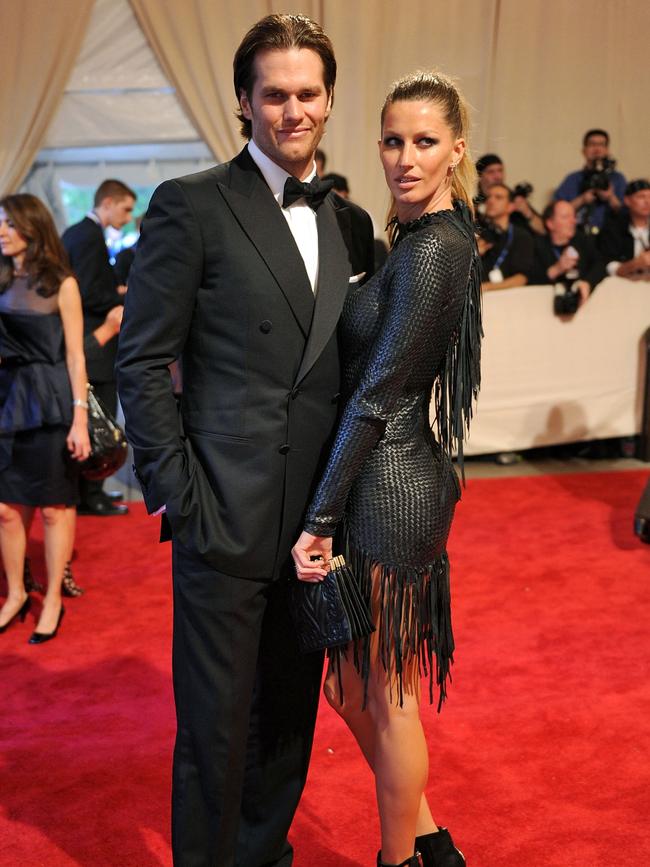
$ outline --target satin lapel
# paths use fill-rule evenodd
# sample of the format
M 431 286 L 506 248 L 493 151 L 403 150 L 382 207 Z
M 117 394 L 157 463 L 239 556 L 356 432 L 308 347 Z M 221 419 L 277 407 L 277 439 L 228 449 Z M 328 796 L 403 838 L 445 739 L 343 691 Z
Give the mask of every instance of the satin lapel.
M 297 385 L 307 374 L 327 344 L 336 328 L 347 293 L 351 272 L 347 249 L 342 237 L 334 208 L 331 202 L 328 198 L 317 211 L 319 262 L 319 276 L 314 315 L 311 330 L 301 365 L 296 380 Z
M 264 260 L 289 304 L 303 333 L 308 336 L 314 312 L 314 297 L 304 263 L 288 225 L 275 199 L 246 150 L 230 163 L 230 183 L 218 183 L 219 191 L 241 227 Z

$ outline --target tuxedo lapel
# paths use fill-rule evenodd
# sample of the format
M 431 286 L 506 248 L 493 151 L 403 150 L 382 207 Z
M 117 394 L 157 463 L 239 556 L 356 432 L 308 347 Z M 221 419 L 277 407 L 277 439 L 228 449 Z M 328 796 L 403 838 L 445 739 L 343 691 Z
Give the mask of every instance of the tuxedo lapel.
M 347 248 L 342 237 L 337 218 L 331 199 L 327 198 L 317 211 L 319 262 L 318 288 L 312 325 L 304 355 L 296 380 L 296 385 L 305 377 L 329 341 L 337 325 L 349 285 L 349 278 L 351 273 Z
M 230 165 L 229 183 L 219 183 L 218 188 L 235 218 L 269 268 L 291 308 L 304 335 L 309 335 L 314 311 L 314 297 L 304 263 L 292 234 L 279 206 L 248 152 L 244 149 Z

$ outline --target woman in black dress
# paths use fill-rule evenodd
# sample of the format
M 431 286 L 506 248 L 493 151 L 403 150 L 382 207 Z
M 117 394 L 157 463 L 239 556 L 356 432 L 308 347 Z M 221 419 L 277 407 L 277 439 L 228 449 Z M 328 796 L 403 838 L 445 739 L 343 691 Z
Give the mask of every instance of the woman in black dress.
M 22 583 L 27 534 L 35 507 L 40 507 L 44 524 L 44 542 L 48 584 L 37 626 L 29 641 L 37 645 L 56 636 L 64 611 L 60 594 L 64 571 L 71 547 L 78 488 L 78 462 L 90 454 L 87 413 L 87 384 L 83 345 L 83 322 L 79 288 L 66 263 L 66 256 L 49 212 L 35 196 L 20 194 L 0 198 L 0 544 L 9 593 L 0 613 L 0 633 L 17 618 L 24 620 L 32 602 Z
M 420 854 L 426 867 L 456 867 L 465 863 L 446 829 L 435 826 L 424 792 L 428 774 L 428 754 L 419 714 L 420 674 L 428 674 L 430 701 L 435 678 L 442 704 L 454 648 L 451 621 L 447 539 L 460 488 L 451 460 L 451 450 L 457 447 L 462 461 L 462 443 L 479 385 L 480 319 L 480 272 L 471 214 L 475 175 L 467 147 L 467 112 L 461 96 L 449 78 L 418 72 L 393 84 L 382 111 L 382 140 L 378 143 L 386 179 L 394 200 L 393 249 L 381 271 L 347 298 L 340 329 L 346 402 L 328 464 L 307 513 L 305 529 L 293 551 L 298 577 L 306 581 L 323 580 L 335 535 L 370 604 L 377 629 L 369 639 L 333 654 L 325 688 L 326 696 L 350 727 L 375 775 L 382 837 L 378 865 L 416 865 Z M 437 437 L 430 430 L 429 406 L 433 393 Z

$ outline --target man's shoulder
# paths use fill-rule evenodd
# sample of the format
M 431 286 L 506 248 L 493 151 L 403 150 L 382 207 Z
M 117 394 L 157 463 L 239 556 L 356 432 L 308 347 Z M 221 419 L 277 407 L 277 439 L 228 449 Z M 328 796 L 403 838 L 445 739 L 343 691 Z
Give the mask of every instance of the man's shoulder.
M 65 230 L 62 236 L 63 240 L 73 240 L 89 236 L 103 234 L 100 226 L 88 217 L 84 217 L 81 221 L 70 226 Z
M 347 213 L 352 223 L 360 227 L 369 228 L 373 232 L 373 226 L 371 217 L 363 208 L 349 199 L 344 198 L 340 196 L 335 192 L 331 192 L 329 197 L 333 207 L 337 213 Z

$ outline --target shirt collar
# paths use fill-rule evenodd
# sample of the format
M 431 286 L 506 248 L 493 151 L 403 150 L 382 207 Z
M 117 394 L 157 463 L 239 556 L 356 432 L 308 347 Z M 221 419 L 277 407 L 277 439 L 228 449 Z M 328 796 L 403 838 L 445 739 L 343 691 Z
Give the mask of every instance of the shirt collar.
M 278 203 L 281 204 L 284 192 L 284 187 L 286 180 L 291 175 L 287 172 L 265 154 L 261 150 L 251 138 L 248 143 L 248 150 L 251 157 L 261 172 L 266 182 Z M 316 168 L 314 163 L 312 169 L 305 182 L 311 181 L 316 175 Z
M 86 216 L 102 228 L 103 228 L 100 219 L 94 210 L 89 210 L 91 211 L 87 212 Z

